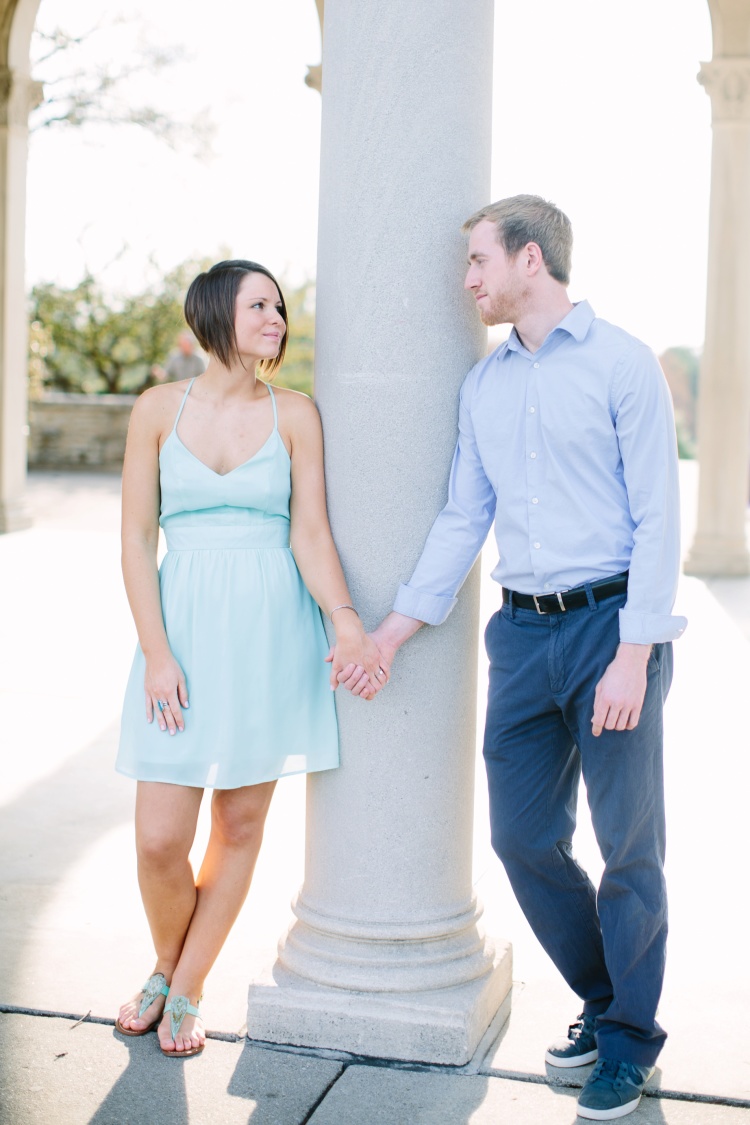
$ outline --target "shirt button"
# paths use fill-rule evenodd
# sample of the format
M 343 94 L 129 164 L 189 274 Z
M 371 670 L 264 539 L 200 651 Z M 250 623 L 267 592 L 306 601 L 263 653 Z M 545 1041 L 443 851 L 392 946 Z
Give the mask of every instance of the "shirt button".
M 532 504 L 538 504 L 538 502 L 539 502 L 537 497 L 533 497 L 532 500 Z
M 535 407 L 533 406 L 532 405 L 529 409 L 529 413 L 534 414 L 535 412 Z
M 540 549 L 541 547 L 540 541 L 539 543 L 538 541 L 534 543 L 534 548 L 536 549 Z
M 532 459 L 536 459 L 537 455 L 535 451 L 534 453 L 533 450 L 530 454 L 530 458 Z
M 537 370 L 540 366 L 539 362 L 534 362 L 533 367 Z
M 551 588 L 550 587 L 550 582 L 549 584 L 548 582 L 544 584 L 544 588 L 547 589 Z

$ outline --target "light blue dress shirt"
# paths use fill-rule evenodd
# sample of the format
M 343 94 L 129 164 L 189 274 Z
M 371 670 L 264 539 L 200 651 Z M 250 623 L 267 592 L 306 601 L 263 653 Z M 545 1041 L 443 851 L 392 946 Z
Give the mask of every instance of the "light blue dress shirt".
M 398 589 L 394 610 L 435 626 L 446 619 L 494 521 L 499 558 L 492 577 L 508 589 L 532 595 L 561 591 L 629 570 L 628 598 L 620 613 L 620 640 L 645 645 L 673 640 L 685 630 L 686 618 L 672 615 L 680 562 L 678 459 L 671 397 L 658 361 L 648 346 L 595 315 L 586 301 L 576 304 L 535 353 L 528 352 L 513 328 L 510 338 L 470 371 L 460 393 L 459 435 L 450 477 L 448 502 L 435 521 L 411 580 Z

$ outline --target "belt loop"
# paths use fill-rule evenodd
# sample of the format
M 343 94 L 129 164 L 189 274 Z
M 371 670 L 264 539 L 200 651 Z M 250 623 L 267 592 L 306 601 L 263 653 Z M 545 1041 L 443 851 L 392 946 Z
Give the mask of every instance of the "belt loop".
M 592 587 L 590 582 L 585 582 L 584 587 L 590 611 L 595 611 L 597 608 L 597 603 L 593 593 Z
M 512 619 L 515 618 L 516 608 L 514 602 L 514 592 L 509 590 L 509 606 Z

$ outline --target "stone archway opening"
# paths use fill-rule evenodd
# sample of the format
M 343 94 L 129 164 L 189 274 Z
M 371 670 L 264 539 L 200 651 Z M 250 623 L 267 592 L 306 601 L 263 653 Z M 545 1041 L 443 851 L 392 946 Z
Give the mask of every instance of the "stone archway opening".
M 24 260 L 26 197 L 26 174 L 28 150 L 28 114 L 42 97 L 41 86 L 31 79 L 29 53 L 31 37 L 40 0 L 1 0 L 0 5 L 0 533 L 22 529 L 30 525 L 31 520 L 26 501 L 26 400 L 28 342 Z

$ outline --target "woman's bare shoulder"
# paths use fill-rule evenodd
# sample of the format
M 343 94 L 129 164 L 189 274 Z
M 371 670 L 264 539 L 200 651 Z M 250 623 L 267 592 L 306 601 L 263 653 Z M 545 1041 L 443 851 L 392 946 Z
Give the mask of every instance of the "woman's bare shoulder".
M 148 429 L 160 430 L 168 423 L 172 425 L 188 385 L 189 380 L 183 380 L 178 382 L 164 384 L 155 386 L 146 390 L 140 394 L 133 408 L 133 420 L 139 425 Z
M 312 398 L 302 392 L 283 387 L 273 387 L 273 391 L 280 409 L 289 420 L 301 420 L 318 418 L 318 410 Z

